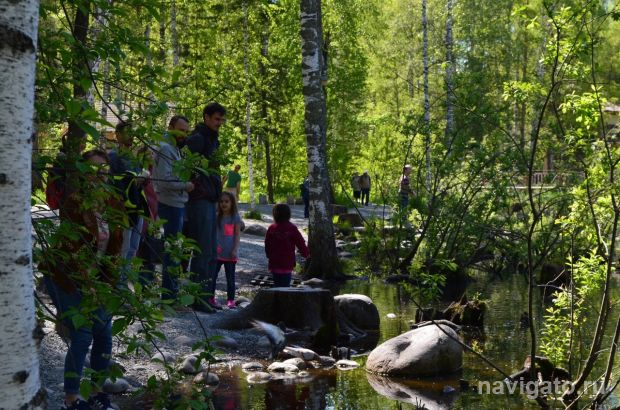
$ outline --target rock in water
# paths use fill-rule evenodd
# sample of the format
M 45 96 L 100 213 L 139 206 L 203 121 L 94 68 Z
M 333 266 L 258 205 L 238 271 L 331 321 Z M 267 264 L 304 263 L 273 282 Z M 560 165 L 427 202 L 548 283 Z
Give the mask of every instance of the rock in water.
M 352 360 L 340 360 L 335 363 L 336 367 L 341 370 L 351 370 L 359 367 L 358 363 Z
M 248 383 L 258 384 L 259 383 L 265 383 L 269 381 L 272 377 L 269 373 L 263 372 L 254 372 L 249 375 L 248 375 L 247 379 Z
M 333 367 L 336 362 L 337 361 L 333 358 L 329 356 L 320 356 L 318 361 L 321 367 Z
M 305 370 L 307 367 L 306 363 L 303 359 L 299 358 L 292 358 L 284 361 L 283 363 L 287 364 L 291 364 L 295 366 L 300 370 Z
M 299 372 L 299 368 L 293 364 L 280 362 L 274 362 L 266 369 L 270 372 L 275 373 L 295 373 Z
M 245 371 L 249 372 L 256 371 L 261 371 L 265 368 L 264 367 L 261 363 L 257 362 L 250 362 L 242 365 L 242 369 Z
M 129 389 L 130 385 L 125 379 L 121 378 L 117 378 L 114 382 L 110 379 L 106 379 L 102 388 L 104 392 L 112 394 L 119 394 L 123 393 Z
M 284 354 L 288 355 L 294 358 L 300 358 L 305 361 L 320 360 L 320 356 L 312 350 L 305 348 L 299 347 L 295 347 L 287 346 L 284 350 Z
M 380 321 L 380 316 L 377 308 L 368 296 L 359 294 L 344 294 L 334 297 L 337 306 L 344 316 L 352 323 L 360 329 L 367 331 L 375 331 L 379 329 Z
M 367 370 L 374 373 L 398 376 L 409 376 L 413 377 L 442 375 L 449 374 L 459 371 L 462 367 L 462 346 L 457 342 L 459 335 L 451 328 L 441 324 L 441 330 L 436 326 L 427 326 L 410 331 L 388 340 L 374 349 L 370 354 L 366 363 Z

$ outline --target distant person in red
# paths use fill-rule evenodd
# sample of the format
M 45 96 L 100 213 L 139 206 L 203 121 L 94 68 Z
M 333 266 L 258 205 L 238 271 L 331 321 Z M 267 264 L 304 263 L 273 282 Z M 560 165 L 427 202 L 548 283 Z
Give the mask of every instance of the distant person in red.
M 274 287 L 289 287 L 291 283 L 292 272 L 296 264 L 295 257 L 295 248 L 297 248 L 303 257 L 310 258 L 310 253 L 304 239 L 296 226 L 290 222 L 291 211 L 288 205 L 284 204 L 276 204 L 272 211 L 274 223 L 268 228 L 265 239 L 265 251 L 269 262 L 268 266 L 269 272 L 273 275 Z

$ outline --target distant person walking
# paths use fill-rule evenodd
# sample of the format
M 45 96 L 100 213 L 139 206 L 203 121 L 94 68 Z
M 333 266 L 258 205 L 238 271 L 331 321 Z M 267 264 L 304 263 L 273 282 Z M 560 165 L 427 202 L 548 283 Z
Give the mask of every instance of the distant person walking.
M 191 261 L 190 269 L 200 283 L 203 291 L 209 299 L 214 295 L 208 293 L 212 287 L 211 281 L 215 274 L 217 263 L 217 233 L 216 206 L 221 195 L 222 187 L 219 169 L 219 164 L 215 159 L 215 154 L 219 146 L 219 129 L 225 121 L 226 109 L 218 103 L 214 102 L 207 105 L 203 111 L 203 123 L 198 124 L 186 142 L 187 147 L 191 152 L 199 154 L 208 161 L 208 175 L 199 171 L 193 177 L 194 188 L 189 194 L 189 200 L 186 207 L 187 217 L 187 236 L 197 242 L 200 252 L 194 255 Z M 194 305 L 194 309 L 213 314 L 213 309 L 206 304 L 199 302 Z
M 368 206 L 369 202 L 369 196 L 371 188 L 371 179 L 368 173 L 368 171 L 364 171 L 364 173 L 360 176 L 359 180 L 361 191 L 361 203 L 366 206 Z
M 356 203 L 359 202 L 361 193 L 360 181 L 360 177 L 358 173 L 359 172 L 354 172 L 354 173 L 351 179 L 350 184 L 353 192 L 353 196 Z
M 300 188 L 302 199 L 304 203 L 304 218 L 309 218 L 309 203 L 310 197 L 309 199 L 310 194 L 309 187 L 309 178 L 307 175 L 306 177 L 300 186 L 299 185 Z
M 169 239 L 175 237 L 182 231 L 185 212 L 185 206 L 188 200 L 188 193 L 194 190 L 194 183 L 183 181 L 173 172 L 175 163 L 181 160 L 180 148 L 184 147 L 186 135 L 189 131 L 189 121 L 185 116 L 176 115 L 171 118 L 168 126 L 168 130 L 164 135 L 164 139 L 159 145 L 155 154 L 155 161 L 153 175 L 155 190 L 158 196 L 157 211 L 160 219 L 164 220 L 164 238 Z M 164 252 L 162 266 L 162 286 L 165 290 L 161 299 L 175 299 L 178 291 L 177 282 L 171 274 L 168 269 L 179 264 L 172 261 L 169 252 Z
M 310 252 L 303 237 L 296 226 L 290 222 L 291 211 L 288 205 L 284 204 L 276 204 L 272 211 L 274 223 L 268 228 L 265 239 L 265 250 L 268 261 L 268 268 L 273 277 L 274 287 L 289 287 L 291 283 L 293 269 L 296 265 L 295 256 L 296 247 L 304 258 L 310 258 Z
M 242 221 L 239 215 L 237 205 L 234 194 L 227 192 L 223 192 L 218 204 L 217 219 L 217 266 L 214 278 L 211 283 L 211 292 L 215 295 L 217 277 L 222 266 L 224 266 L 227 284 L 227 306 L 230 310 L 235 308 L 235 276 L 236 266 L 240 241 L 240 236 Z M 214 296 L 210 302 L 211 306 L 219 307 Z
M 233 170 L 229 170 L 227 174 L 224 176 L 223 181 L 224 187 L 224 191 L 232 193 L 235 197 L 237 203 L 239 202 L 240 192 L 240 183 L 242 178 L 239 172 L 241 166 L 236 164 Z
M 406 209 L 409 205 L 410 197 L 414 195 L 414 193 L 410 185 L 409 175 L 411 174 L 412 169 L 411 165 L 405 165 L 400 179 L 399 190 L 399 203 L 401 210 Z

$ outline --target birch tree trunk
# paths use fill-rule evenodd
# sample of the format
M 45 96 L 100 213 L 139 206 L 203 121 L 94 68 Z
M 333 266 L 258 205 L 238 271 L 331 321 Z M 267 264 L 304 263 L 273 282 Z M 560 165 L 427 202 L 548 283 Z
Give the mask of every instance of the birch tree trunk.
M 445 82 L 447 95 L 446 106 L 446 117 L 445 138 L 445 142 L 447 150 L 450 151 L 452 143 L 454 128 L 454 104 L 455 100 L 454 87 L 454 70 L 453 39 L 452 31 L 453 19 L 453 0 L 447 0 L 446 39 L 445 37 L 446 55 Z
M 170 16 L 171 20 L 170 25 L 170 34 L 172 47 L 173 57 L 173 67 L 176 68 L 179 62 L 179 52 L 177 31 L 176 18 L 176 7 L 175 0 L 171 0 Z
M 31 222 L 30 209 L 31 179 L 31 146 L 34 133 L 33 124 L 34 88 L 39 2 L 35 0 L 0 0 L 0 93 L 0 324 L 0 407 L 10 409 L 46 409 L 45 395 L 40 383 L 37 329 L 33 292 Z
M 305 106 L 305 128 L 307 147 L 308 170 L 310 186 L 309 246 L 312 256 L 308 265 L 307 275 L 315 277 L 334 278 L 340 275 L 340 268 L 335 243 L 332 219 L 332 212 L 329 203 L 329 192 L 330 180 L 328 171 L 325 145 L 326 107 L 321 78 L 322 71 L 321 64 L 322 59 L 320 22 L 321 4 L 320 0 L 301 0 L 301 31 L 303 91 Z
M 266 172 L 267 184 L 267 194 L 269 203 L 274 203 L 273 173 L 272 169 L 271 148 L 271 144 L 269 132 L 270 127 L 268 126 L 269 122 L 267 104 L 267 94 L 265 85 L 264 83 L 260 90 L 261 102 L 261 115 L 263 127 L 262 139 L 265 149 Z M 264 82 L 267 78 L 267 74 L 266 63 L 269 56 L 269 42 L 270 30 L 268 17 L 264 17 L 264 30 L 262 42 L 261 53 L 262 57 L 259 62 L 259 71 L 260 77 Z
M 248 156 L 248 173 L 250 202 L 250 209 L 254 209 L 255 207 L 254 187 L 253 164 L 252 141 L 251 122 L 251 104 L 250 89 L 249 66 L 249 39 L 248 16 L 249 11 L 247 3 L 243 2 L 244 16 L 244 71 L 246 86 L 246 132 Z
M 431 164 L 430 141 L 430 107 L 428 83 L 429 68 L 428 63 L 428 44 L 427 21 L 427 0 L 422 0 L 422 18 L 423 40 L 423 73 L 424 105 L 425 140 L 426 179 L 426 188 L 427 192 L 431 193 Z

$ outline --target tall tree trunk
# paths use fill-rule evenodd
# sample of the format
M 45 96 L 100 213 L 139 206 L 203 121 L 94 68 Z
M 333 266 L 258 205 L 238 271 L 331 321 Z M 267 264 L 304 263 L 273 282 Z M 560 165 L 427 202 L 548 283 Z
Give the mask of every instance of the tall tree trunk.
M 170 23 L 170 33 L 172 46 L 173 58 L 173 67 L 177 67 L 179 62 L 179 50 L 177 30 L 176 21 L 176 7 L 175 0 L 171 0 L 170 13 L 171 22 Z
M 429 68 L 428 63 L 428 41 L 427 24 L 428 26 L 427 17 L 427 0 L 422 0 L 422 18 L 423 40 L 423 56 L 424 106 L 425 139 L 425 150 L 426 172 L 426 190 L 430 195 L 431 187 L 431 164 L 430 141 L 430 105 L 428 83 Z
M 336 250 L 332 219 L 332 211 L 329 205 L 329 192 L 330 180 L 328 171 L 325 144 L 326 110 L 325 98 L 321 81 L 321 64 L 322 60 L 320 20 L 321 6 L 320 0 L 301 0 L 301 31 L 303 91 L 305 106 L 305 128 L 307 147 L 308 170 L 310 185 L 310 202 L 309 245 L 312 256 L 308 268 L 307 274 L 314 277 L 333 278 L 339 276 L 340 267 Z
M 455 99 L 454 88 L 454 66 L 453 43 L 452 29 L 453 21 L 453 0 L 447 0 L 446 39 L 445 37 L 446 55 L 445 81 L 447 97 L 446 102 L 446 117 L 445 138 L 445 142 L 447 150 L 450 151 L 451 148 L 454 129 L 454 103 Z
M 30 210 L 31 186 L 31 152 L 34 135 L 33 116 L 35 71 L 39 2 L 34 0 L 0 0 L 0 93 L 0 204 L 0 316 L 2 324 L 0 331 L 0 407 L 10 409 L 46 409 L 45 395 L 40 383 L 38 352 L 39 334 L 36 330 L 35 309 L 33 293 L 31 220 Z
M 262 138 L 265 149 L 266 172 L 267 184 L 267 194 L 269 203 L 274 203 L 274 191 L 273 176 L 271 154 L 271 147 L 269 131 L 270 131 L 267 106 L 267 95 L 265 85 L 263 85 L 260 92 L 261 100 L 261 114 L 263 126 L 263 138 Z M 265 64 L 269 55 L 269 22 L 266 16 L 265 19 L 265 31 L 263 34 L 261 53 L 262 58 L 259 63 L 259 70 L 260 76 L 264 81 L 267 77 L 267 72 Z
M 86 100 L 87 96 L 87 91 L 82 84 L 84 79 L 90 79 L 89 67 L 89 63 L 86 52 L 86 41 L 89 29 L 91 3 L 87 1 L 80 7 L 76 8 L 76 12 L 72 27 L 75 44 L 73 50 L 74 61 L 73 62 L 72 73 L 74 86 L 73 95 L 73 100 Z M 68 120 L 67 148 L 67 159 L 64 166 L 68 168 L 67 177 L 67 186 L 72 187 L 77 186 L 77 173 L 72 171 L 79 156 L 80 152 L 80 146 L 84 144 L 86 133 L 75 120 Z
M 110 63 L 107 59 L 104 65 L 103 78 L 104 82 L 103 86 L 102 95 L 103 99 L 101 105 L 100 115 L 102 119 L 107 120 L 108 108 L 107 104 L 109 104 L 110 100 L 111 91 L 111 87 L 109 79 L 110 67 Z M 100 144 L 101 147 L 105 147 L 107 142 L 105 133 L 101 131 Z M 107 126 L 104 125 L 104 130 Z
M 251 107 L 249 67 L 249 38 L 248 15 L 249 12 L 247 2 L 243 2 L 244 16 L 244 71 L 246 87 L 246 119 L 245 119 L 248 156 L 248 173 L 250 202 L 250 209 L 255 209 L 253 163 L 252 143 L 251 120 Z
M 162 65 L 166 66 L 166 40 L 165 42 L 166 34 L 166 29 L 165 20 L 160 17 L 161 19 L 159 23 L 159 61 Z M 162 9 L 162 14 L 166 15 L 165 14 L 165 9 Z

